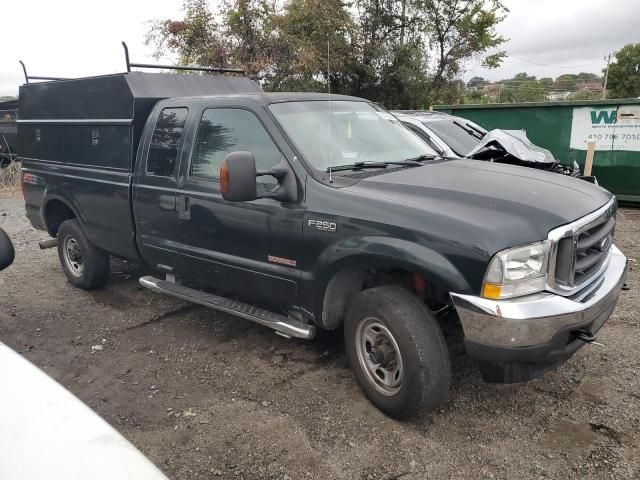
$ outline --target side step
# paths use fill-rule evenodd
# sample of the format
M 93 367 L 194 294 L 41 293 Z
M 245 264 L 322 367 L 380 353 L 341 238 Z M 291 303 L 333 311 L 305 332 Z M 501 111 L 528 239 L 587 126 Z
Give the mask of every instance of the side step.
M 140 285 L 153 291 L 169 295 L 243 318 L 250 321 L 266 326 L 285 336 L 306 339 L 312 339 L 316 333 L 315 326 L 306 324 L 279 314 L 241 302 L 191 288 L 164 280 L 158 279 L 152 276 L 144 276 L 139 279 Z

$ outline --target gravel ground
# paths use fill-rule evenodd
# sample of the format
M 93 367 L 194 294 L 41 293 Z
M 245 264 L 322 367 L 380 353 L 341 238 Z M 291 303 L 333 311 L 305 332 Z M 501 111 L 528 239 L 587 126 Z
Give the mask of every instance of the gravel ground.
M 40 251 L 36 243 L 46 235 L 32 229 L 24 217 L 22 198 L 14 196 L 0 197 L 0 225 L 13 239 L 17 252 L 15 264 L 0 274 L 0 340 L 21 353 L 79 397 L 144 452 L 171 478 L 381 479 L 454 478 L 602 478 L 640 479 L 640 387 L 639 308 L 640 210 L 622 209 L 618 215 L 617 243 L 630 259 L 629 291 L 622 291 L 619 306 L 598 337 L 607 346 L 587 346 L 554 372 L 525 384 L 505 386 L 483 384 L 475 366 L 462 354 L 453 356 L 453 384 L 449 401 L 441 410 L 411 422 L 398 422 L 385 417 L 364 399 L 348 367 L 340 333 L 322 334 L 315 341 L 286 340 L 263 327 L 147 291 L 137 285 L 138 270 L 132 265 L 114 261 L 112 279 L 106 288 L 91 292 L 74 289 L 64 280 L 55 249 Z M 91 346 L 101 344 L 105 349 L 93 352 Z

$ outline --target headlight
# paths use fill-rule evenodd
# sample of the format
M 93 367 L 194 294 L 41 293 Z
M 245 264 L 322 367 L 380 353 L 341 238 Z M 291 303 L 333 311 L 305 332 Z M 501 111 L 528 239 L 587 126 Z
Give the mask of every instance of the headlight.
M 483 297 L 493 299 L 503 299 L 526 295 L 544 290 L 547 282 L 547 273 L 549 250 L 549 243 L 545 241 L 501 251 L 496 254 L 491 261 L 485 277 L 482 292 Z

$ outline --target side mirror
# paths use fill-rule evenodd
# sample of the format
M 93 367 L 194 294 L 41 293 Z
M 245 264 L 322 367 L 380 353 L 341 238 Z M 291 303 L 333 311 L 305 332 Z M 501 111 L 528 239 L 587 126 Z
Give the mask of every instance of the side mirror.
M 237 151 L 229 154 L 223 161 L 220 170 L 220 187 L 223 198 L 228 201 L 239 202 L 254 200 L 258 198 L 257 191 L 255 157 L 251 152 L 245 151 Z
M 220 170 L 220 187 L 223 198 L 228 201 L 239 202 L 250 201 L 259 198 L 271 198 L 285 202 L 295 202 L 298 198 L 295 174 L 288 162 L 284 158 L 270 170 L 256 170 L 255 159 L 253 153 L 246 151 L 231 152 L 223 161 Z M 265 175 L 274 176 L 278 181 L 278 188 L 271 192 L 258 195 L 256 177 Z
M 4 230 L 0 229 L 0 271 L 11 265 L 14 259 L 14 249 L 11 241 L 7 235 Z

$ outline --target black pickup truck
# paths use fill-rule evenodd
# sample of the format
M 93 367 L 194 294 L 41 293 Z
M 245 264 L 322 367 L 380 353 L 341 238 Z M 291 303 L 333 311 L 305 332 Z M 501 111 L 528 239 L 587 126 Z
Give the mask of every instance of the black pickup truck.
M 318 329 L 343 329 L 347 355 L 358 382 L 370 400 L 389 415 L 404 419 L 446 400 L 450 383 L 449 339 L 462 338 L 468 355 L 477 361 L 484 379 L 493 382 L 519 382 L 535 377 L 570 357 L 580 347 L 591 340 L 614 309 L 625 277 L 626 259 L 613 243 L 617 204 L 610 192 L 577 179 L 521 167 L 438 157 L 425 143 L 381 107 L 360 98 L 323 94 L 265 93 L 247 78 L 133 72 L 90 78 L 23 85 L 20 91 L 19 147 L 26 212 L 33 226 L 55 237 L 62 267 L 70 283 L 84 289 L 98 288 L 109 279 L 109 255 L 143 262 L 158 274 L 139 279 L 144 287 L 261 323 L 288 337 L 311 339 Z

